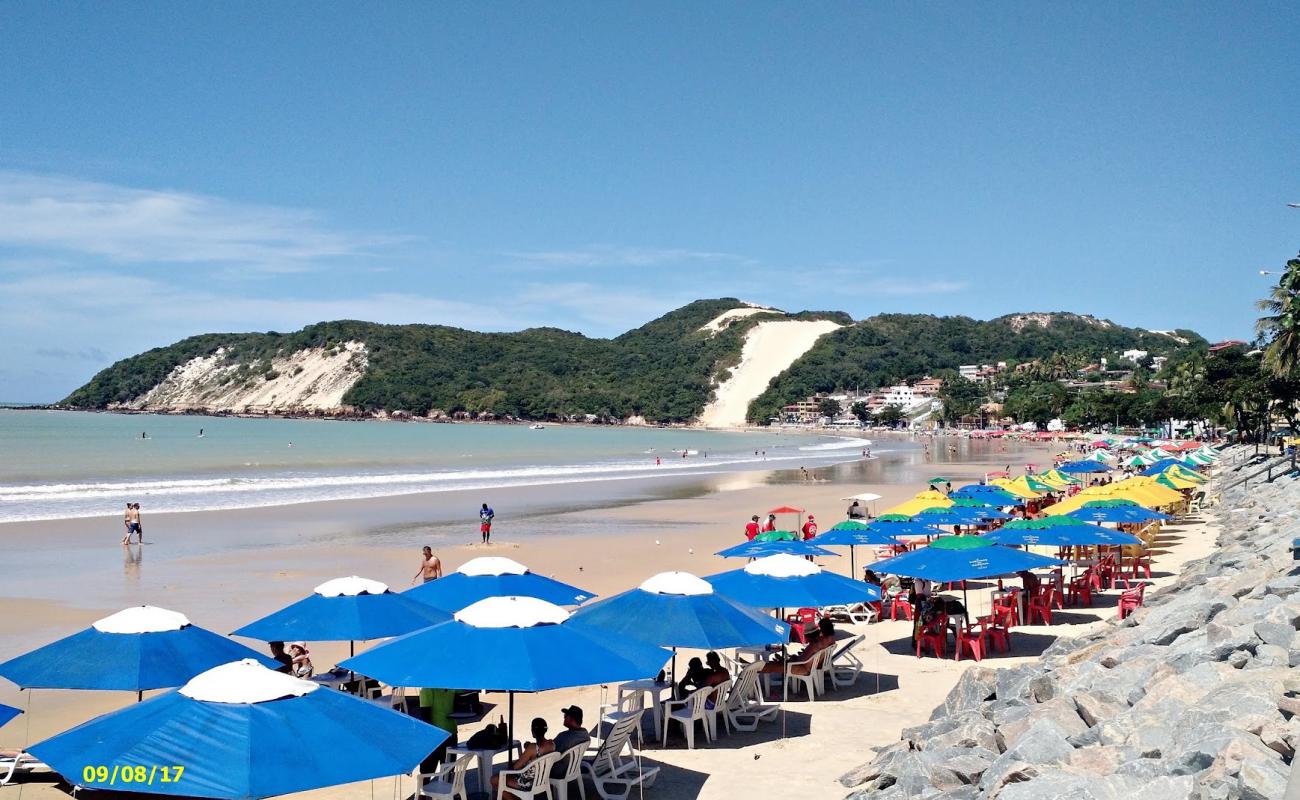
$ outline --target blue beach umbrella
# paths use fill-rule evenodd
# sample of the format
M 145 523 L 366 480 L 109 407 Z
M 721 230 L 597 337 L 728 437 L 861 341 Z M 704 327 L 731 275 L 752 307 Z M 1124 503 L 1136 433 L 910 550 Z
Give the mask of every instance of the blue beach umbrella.
M 506 596 L 532 597 L 561 606 L 581 604 L 596 597 L 593 593 L 532 572 L 524 565 L 504 557 L 482 557 L 470 560 L 451 574 L 408 590 L 402 594 L 422 603 L 450 612 L 458 611 L 486 598 Z
M 0 664 L 0 675 L 25 689 L 69 689 L 141 691 L 180 686 L 195 676 L 215 666 L 243 659 L 253 659 L 269 667 L 279 667 L 278 662 L 226 637 L 193 625 L 183 614 L 150 606 L 139 606 L 126 609 L 96 622 L 87 629 Z
M 966 521 L 966 517 L 958 513 L 958 509 L 945 507 L 931 507 L 913 515 L 912 520 L 926 525 L 933 526 L 943 525 L 956 526 L 974 524 L 974 522 Z
M 873 566 L 879 573 L 926 579 L 938 583 L 944 583 L 1009 574 L 1024 570 L 1058 565 L 1063 563 L 1055 559 L 999 545 L 990 541 L 988 535 L 978 536 L 945 536 L 925 547 L 878 562 Z
M 0 704 L 0 726 L 2 726 L 20 714 L 25 713 L 20 709 L 2 704 Z
M 999 507 L 1024 505 L 1024 500 L 996 486 L 983 484 L 971 484 L 958 488 L 949 496 L 954 499 L 961 498 L 973 499 Z
M 1070 519 L 1075 524 L 1041 524 L 1041 520 L 1015 520 L 983 537 L 997 544 L 1027 546 L 1047 546 L 1064 547 L 1090 545 L 1120 546 L 1140 544 L 1141 540 L 1133 535 Z M 1069 519 L 1067 516 L 1056 519 Z
M 893 536 L 870 524 L 855 520 L 848 520 L 836 524 L 829 531 L 819 534 L 815 540 L 821 546 L 848 546 L 850 550 L 850 577 L 856 578 L 855 546 L 894 546 L 900 544 Z
M 1086 506 L 1067 513 L 1063 516 L 1086 522 L 1097 523 L 1105 522 L 1133 524 L 1159 520 L 1164 521 L 1172 518 L 1168 515 L 1147 509 L 1139 505 L 1126 506 Z
M 755 558 L 778 554 L 787 554 L 801 556 L 831 556 L 838 555 L 810 541 L 796 540 L 798 541 L 747 541 L 719 551 L 715 555 L 723 557 L 748 557 Z M 821 536 L 817 537 L 820 542 Z
M 74 784 L 89 788 L 228 800 L 252 800 L 410 772 L 449 736 L 445 731 L 385 707 L 264 668 L 250 660 L 222 665 L 200 674 L 177 690 L 98 718 L 30 747 L 29 751 Z
M 1062 465 L 1056 468 L 1059 472 L 1070 474 L 1102 473 L 1110 471 L 1109 467 L 1094 459 L 1085 459 L 1077 461 L 1071 462 Z
M 505 596 L 485 598 L 455 613 L 452 620 L 390 640 L 344 662 L 339 666 L 396 686 L 441 687 L 509 692 L 510 730 L 514 731 L 514 692 L 529 692 L 643 679 L 656 675 L 671 655 L 665 650 L 642 640 L 613 637 L 606 630 L 577 619 L 558 605 L 533 597 Z
M 824 607 L 830 605 L 876 601 L 880 599 L 879 587 L 843 576 L 827 572 L 815 564 L 794 556 L 782 554 L 759 559 L 740 569 L 713 575 L 705 578 L 719 592 L 747 605 L 768 608 Z
M 349 641 L 385 638 L 400 635 L 450 619 L 450 614 L 401 594 L 394 593 L 383 583 L 353 576 L 328 581 L 316 587 L 311 595 L 267 616 L 238 629 L 232 634 L 267 641 L 307 640 L 312 641 Z
M 637 639 L 659 646 L 711 649 L 768 645 L 788 641 L 789 625 L 717 592 L 713 586 L 695 575 L 683 572 L 666 572 L 654 576 L 636 588 L 583 607 L 573 613 L 573 620 L 603 629 L 620 638 Z
M 932 537 L 943 536 L 945 532 L 919 521 L 912 520 L 896 521 L 886 521 L 878 519 L 869 523 L 870 527 L 874 530 L 891 537 L 916 537 L 921 536 Z

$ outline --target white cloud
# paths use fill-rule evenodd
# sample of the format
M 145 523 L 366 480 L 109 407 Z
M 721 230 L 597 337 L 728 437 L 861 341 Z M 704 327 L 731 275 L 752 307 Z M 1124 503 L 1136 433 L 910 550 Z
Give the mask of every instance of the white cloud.
M 234 265 L 273 271 L 299 271 L 323 260 L 367 255 L 407 239 L 327 230 L 312 212 L 278 207 L 237 204 L 210 196 L 178 191 L 150 190 L 71 178 L 0 170 L 0 246 L 72 253 L 103 258 L 122 264 L 199 263 Z
M 908 280 L 892 278 L 884 278 L 865 282 L 863 288 L 866 292 L 893 296 L 927 294 L 943 294 L 959 292 L 967 288 L 967 282 L 942 279 L 922 280 Z
M 674 248 L 649 248 L 594 244 L 572 249 L 528 251 L 513 251 L 502 254 L 508 257 L 522 261 L 554 266 L 586 267 L 603 266 L 649 266 L 695 262 L 723 262 L 735 264 L 746 264 L 753 263 L 752 259 L 732 253 Z

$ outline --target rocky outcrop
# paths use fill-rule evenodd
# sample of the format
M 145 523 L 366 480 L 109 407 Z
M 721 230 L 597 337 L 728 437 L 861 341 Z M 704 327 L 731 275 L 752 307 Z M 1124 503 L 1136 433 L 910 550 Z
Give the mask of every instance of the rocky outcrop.
M 1279 483 L 1229 491 L 1214 513 L 1221 531 L 1214 555 L 1187 564 L 1177 582 L 1147 596 L 1145 608 L 1093 635 L 1056 641 L 1037 662 L 1007 669 L 969 668 L 927 724 L 904 730 L 900 741 L 879 750 L 874 760 L 840 777 L 854 800 L 973 800 L 977 798 L 1109 800 L 1132 796 L 1150 800 L 1281 800 L 1300 740 L 1300 604 L 1300 570 L 1295 569 L 1289 544 L 1300 529 L 1300 484 Z

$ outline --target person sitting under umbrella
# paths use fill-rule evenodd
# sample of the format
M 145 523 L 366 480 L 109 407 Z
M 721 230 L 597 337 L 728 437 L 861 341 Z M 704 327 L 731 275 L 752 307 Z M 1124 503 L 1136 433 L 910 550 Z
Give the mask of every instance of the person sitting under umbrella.
M 803 646 L 799 653 L 784 666 L 779 658 L 765 665 L 761 672 L 771 674 L 780 674 L 784 671 L 796 675 L 810 675 L 812 658 L 819 652 L 835 645 L 836 637 L 834 626 L 831 620 L 827 617 L 823 617 L 818 623 L 818 635 Z
M 522 770 L 539 757 L 555 751 L 555 740 L 547 739 L 545 735 L 548 729 L 546 721 L 541 718 L 534 718 L 531 723 L 531 733 L 536 741 L 525 745 L 519 758 L 509 766 L 509 770 L 514 771 Z M 526 786 L 522 781 L 531 781 L 531 775 L 522 775 L 518 777 L 510 775 L 507 779 L 507 789 L 514 788 L 525 790 L 533 789 L 531 782 Z M 491 779 L 492 797 L 498 796 L 499 775 L 493 775 Z
M 309 651 L 304 642 L 295 642 L 290 644 L 288 650 L 289 654 L 292 658 L 292 673 L 295 677 L 302 678 L 308 678 L 312 676 L 314 672 L 314 667 L 309 657 Z

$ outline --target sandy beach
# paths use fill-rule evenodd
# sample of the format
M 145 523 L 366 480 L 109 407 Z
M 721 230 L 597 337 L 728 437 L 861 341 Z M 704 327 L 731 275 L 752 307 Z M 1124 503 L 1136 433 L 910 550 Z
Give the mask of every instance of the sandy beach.
M 785 503 L 810 510 L 825 529 L 844 517 L 846 495 L 868 491 L 883 495 L 878 511 L 922 490 L 928 477 L 941 474 L 959 485 L 977 480 L 987 471 L 1047 461 L 1061 446 L 1027 446 L 965 440 L 954 455 L 941 438 L 931 455 L 909 450 L 811 471 L 811 481 L 795 470 L 727 476 L 709 483 L 647 485 L 639 498 L 603 502 L 598 485 L 515 489 L 488 497 L 499 513 L 492 546 L 477 545 L 477 532 L 469 523 L 421 522 L 422 505 L 458 501 L 470 516 L 480 493 L 458 498 L 417 496 L 342 504 L 324 503 L 235 511 L 146 516 L 146 546 L 128 551 L 116 544 L 115 529 L 96 519 L 0 526 L 11 553 L 32 559 L 31 574 L 19 575 L 0 603 L 0 653 L 11 655 L 71 633 L 126 605 L 147 603 L 183 611 L 195 623 L 224 633 L 295 600 L 326 579 L 352 573 L 384 581 L 397 591 L 411 585 L 423 543 L 432 543 L 448 571 L 476 555 L 506 555 L 543 573 L 606 596 L 624 590 L 658 572 L 676 568 L 705 576 L 743 565 L 711 554 L 740 540 L 747 517 Z M 756 796 L 841 797 L 846 792 L 833 778 L 869 756 L 868 747 L 895 741 L 901 728 L 923 721 L 970 662 L 914 658 L 907 646 L 911 623 L 887 621 L 851 629 L 867 636 L 860 652 L 869 672 L 855 687 L 817 701 L 788 703 L 784 725 L 771 725 L 689 752 L 676 736 L 665 750 L 649 743 L 645 756 L 665 766 L 658 783 L 646 796 L 673 798 Z M 126 695 L 89 692 L 20 692 L 6 682 L 0 689 L 0 701 L 30 710 L 4 730 L 3 746 L 27 745 L 131 701 Z M 984 663 L 999 667 L 1034 657 L 1057 635 L 1085 631 L 1114 612 L 1105 600 L 1092 609 L 1068 610 L 1053 627 L 1016 630 L 1013 653 Z M 520 730 L 536 714 L 558 725 L 558 708 L 573 702 L 587 710 L 589 726 L 608 687 L 588 687 L 519 697 L 516 718 Z M 1209 547 L 1214 537 L 1195 524 L 1168 527 L 1155 560 L 1159 584 Z M 399 788 L 390 780 L 312 792 L 313 797 L 408 796 L 410 778 Z M 346 646 L 321 643 L 311 648 L 318 672 L 346 656 Z M 850 572 L 846 555 L 818 560 L 829 570 Z M 983 614 L 988 601 L 974 592 L 971 609 Z M 503 696 L 487 695 L 497 706 L 487 718 L 504 713 Z M 27 787 L 34 796 L 55 796 L 47 787 Z M 858 548 L 858 569 L 872 555 Z M 463 726 L 461 740 L 479 726 Z

